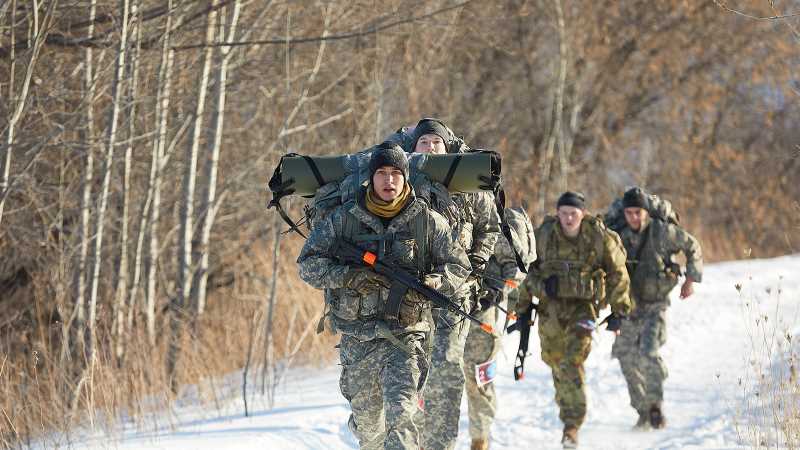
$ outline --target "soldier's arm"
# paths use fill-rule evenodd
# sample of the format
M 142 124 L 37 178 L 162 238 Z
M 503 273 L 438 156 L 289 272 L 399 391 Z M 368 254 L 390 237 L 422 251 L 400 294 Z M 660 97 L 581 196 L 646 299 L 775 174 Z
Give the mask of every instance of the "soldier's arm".
M 695 237 L 683 229 L 674 225 L 670 225 L 670 229 L 672 237 L 672 242 L 675 252 L 682 251 L 686 258 L 686 276 L 696 282 L 702 282 L 703 265 L 702 252 L 699 242 Z
M 300 277 L 311 286 L 318 289 L 343 287 L 345 275 L 349 270 L 348 266 L 339 263 L 331 254 L 332 247 L 337 238 L 337 234 L 334 224 L 335 213 L 318 223 L 313 229 L 303 247 L 297 260 Z
M 522 313 L 532 302 L 533 295 L 541 300 L 544 296 L 542 279 L 539 269 L 539 256 L 544 254 L 542 247 L 544 241 L 541 237 L 541 232 L 542 228 L 541 226 L 535 230 L 535 242 L 537 259 L 529 265 L 527 274 L 520 285 L 519 292 L 519 302 L 516 308 L 517 313 Z
M 468 254 L 477 256 L 486 261 L 491 257 L 494 252 L 495 245 L 500 235 L 500 218 L 494 202 L 493 195 L 486 192 L 481 192 L 476 194 L 472 195 L 473 214 L 475 222 L 473 224 L 473 242 Z
M 495 246 L 494 257 L 500 267 L 500 272 L 502 279 L 506 282 L 503 290 L 507 293 L 513 289 L 513 286 L 509 285 L 509 281 L 519 286 L 525 278 L 526 274 L 519 270 L 513 250 L 507 240 L 504 236 L 500 236 Z
M 606 229 L 604 239 L 603 271 L 605 271 L 606 293 L 606 302 L 615 314 L 627 315 L 631 313 L 633 309 L 633 303 L 630 297 L 629 288 L 630 282 L 626 267 L 626 251 L 619 236 L 616 232 Z
M 461 245 L 453 239 L 452 232 L 444 217 L 431 210 L 428 220 L 429 240 L 428 244 L 431 264 L 433 268 L 431 273 L 425 276 L 426 284 L 447 296 L 452 298 L 471 272 L 471 265 L 465 251 Z

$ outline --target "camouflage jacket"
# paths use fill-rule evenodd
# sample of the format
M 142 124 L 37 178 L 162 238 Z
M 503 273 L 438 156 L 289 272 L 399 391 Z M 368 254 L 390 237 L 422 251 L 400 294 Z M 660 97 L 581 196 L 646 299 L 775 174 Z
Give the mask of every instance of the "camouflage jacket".
M 389 286 L 384 278 L 369 271 L 364 274 L 367 279 L 357 285 L 345 285 L 356 274 L 348 272 L 361 269 L 343 264 L 333 253 L 336 240 L 347 238 L 366 250 L 393 258 L 401 268 L 418 275 L 422 279 L 428 280 L 444 295 L 452 297 L 469 273 L 470 265 L 465 251 L 453 241 L 450 228 L 444 218 L 427 207 L 423 201 L 413 196 L 408 205 L 386 225 L 363 206 L 364 192 L 362 191 L 357 202 L 351 201 L 339 207 L 330 215 L 315 225 L 297 260 L 301 278 L 313 287 L 327 290 L 326 302 L 330 312 L 331 323 L 335 330 L 367 340 L 379 337 L 381 327 L 386 324 L 381 317 L 389 295 Z M 399 329 L 393 327 L 392 332 L 398 334 L 414 331 L 428 331 L 430 324 L 421 319 Z M 411 290 L 403 298 L 403 304 L 428 304 Z M 421 246 L 416 241 L 420 233 L 428 240 Z M 421 220 L 426 230 L 421 233 L 416 231 Z M 418 254 L 418 248 L 425 248 L 425 255 Z M 421 266 L 426 268 L 423 273 L 418 273 Z
M 524 310 L 532 295 L 540 299 L 539 313 L 544 319 L 550 312 L 565 319 L 597 318 L 597 311 L 610 304 L 612 311 L 618 314 L 628 315 L 634 309 L 629 294 L 629 277 L 625 268 L 626 254 L 625 249 L 618 235 L 605 227 L 599 218 L 587 215 L 582 221 L 579 234 L 574 240 L 565 236 L 556 217 L 548 216 L 535 232 L 537 253 L 537 260 L 531 265 L 527 276 L 523 283 L 524 297 L 521 293 L 518 311 Z M 557 297 L 551 298 L 544 292 L 544 280 L 552 276 L 557 276 Z
M 631 293 L 637 303 L 669 303 L 668 295 L 678 282 L 680 267 L 674 258 L 677 253 L 683 252 L 686 258 L 686 275 L 698 282 L 702 281 L 703 262 L 701 248 L 698 240 L 679 226 L 652 217 L 641 232 L 636 232 L 626 226 L 620 230 L 620 236 L 627 251 L 627 267 L 631 282 Z
M 514 288 L 508 281 L 518 285 L 524 280 L 526 275 L 518 268 L 513 248 L 506 238 L 501 234 L 496 243 L 494 253 L 487 263 L 484 284 L 496 290 L 502 290 L 507 294 Z M 522 209 L 512 208 L 506 208 L 505 215 L 524 264 L 529 266 L 536 258 L 536 250 L 534 229 L 529 217 Z
M 452 230 L 454 239 L 458 241 L 468 254 L 488 260 L 494 252 L 494 247 L 500 235 L 500 220 L 492 193 L 487 192 L 450 194 L 444 186 L 439 183 L 432 182 L 421 176 L 414 186 L 419 196 L 427 202 L 433 210 L 439 213 L 446 218 Z

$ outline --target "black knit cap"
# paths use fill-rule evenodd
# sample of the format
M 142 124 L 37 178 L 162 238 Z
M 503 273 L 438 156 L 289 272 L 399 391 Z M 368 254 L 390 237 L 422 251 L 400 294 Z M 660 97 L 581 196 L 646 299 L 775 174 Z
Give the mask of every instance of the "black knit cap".
M 642 208 L 647 209 L 648 205 L 647 195 L 638 187 L 635 187 L 630 189 L 624 193 L 622 203 L 624 208 Z
M 369 165 L 370 181 L 378 169 L 385 166 L 390 166 L 400 169 L 403 173 L 406 180 L 409 178 L 409 164 L 405 153 L 401 147 L 394 143 L 387 141 L 380 144 L 376 150 L 372 153 Z
M 570 206 L 575 207 L 581 209 L 585 209 L 585 198 L 583 194 L 578 192 L 568 191 L 562 194 L 559 198 L 557 202 L 557 208 L 563 206 Z
M 413 152 L 420 137 L 426 134 L 433 134 L 442 138 L 447 152 L 450 152 L 450 142 L 451 140 L 450 133 L 443 123 L 437 119 L 425 118 L 419 121 L 415 127 L 412 138 L 412 150 Z

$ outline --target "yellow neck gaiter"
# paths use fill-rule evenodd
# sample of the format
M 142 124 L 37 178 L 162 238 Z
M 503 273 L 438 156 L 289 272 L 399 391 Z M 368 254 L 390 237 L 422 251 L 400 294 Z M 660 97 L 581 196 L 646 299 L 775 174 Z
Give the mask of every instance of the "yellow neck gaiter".
M 405 183 L 401 194 L 391 202 L 387 202 L 380 199 L 373 189 L 371 185 L 367 188 L 366 197 L 366 207 L 368 211 L 377 216 L 383 218 L 391 218 L 395 216 L 403 209 L 410 197 L 411 189 L 409 184 Z

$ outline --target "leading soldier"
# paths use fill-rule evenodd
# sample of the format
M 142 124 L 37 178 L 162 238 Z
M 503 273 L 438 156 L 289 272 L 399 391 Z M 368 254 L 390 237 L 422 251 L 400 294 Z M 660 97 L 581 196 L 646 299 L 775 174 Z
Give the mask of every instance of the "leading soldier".
M 649 197 L 639 188 L 632 188 L 624 193 L 622 203 L 626 225 L 618 232 L 627 251 L 627 267 L 631 282 L 631 294 L 637 305 L 636 311 L 627 319 L 622 321 L 621 334 L 616 338 L 611 354 L 618 359 L 628 387 L 631 405 L 639 414 L 635 429 L 662 428 L 667 424 L 662 410 L 663 384 L 668 374 L 667 369 L 658 352 L 666 340 L 666 309 L 670 306 L 669 293 L 678 283 L 680 268 L 674 260 L 676 254 L 682 252 L 686 258 L 686 278 L 680 289 L 680 298 L 685 299 L 693 294 L 693 283 L 701 281 L 703 266 L 701 248 L 697 239 L 677 225 L 659 217 L 650 215 Z
M 629 296 L 629 279 L 625 267 L 626 253 L 619 236 L 606 228 L 600 219 L 586 213 L 584 195 L 573 192 L 564 192 L 557 201 L 557 216 L 547 216 L 535 232 L 537 253 L 537 260 L 530 266 L 528 275 L 522 285 L 520 300 L 517 310 L 520 316 L 531 306 L 531 295 L 539 298 L 538 311 L 540 322 L 538 330 L 541 344 L 542 359 L 551 369 L 556 393 L 555 399 L 560 411 L 559 416 L 564 425 L 562 440 L 563 448 L 576 448 L 578 440 L 578 431 L 586 416 L 585 374 L 583 365 L 590 352 L 592 337 L 599 311 L 609 304 L 613 313 L 607 325 L 610 331 L 618 330 L 621 316 L 629 315 L 633 306 Z
M 353 410 L 348 423 L 362 448 L 419 449 L 419 429 L 413 417 L 418 407 L 420 391 L 427 375 L 426 335 L 430 330 L 430 311 L 428 301 L 409 289 L 402 295 L 396 320 L 386 317 L 387 306 L 397 291 L 386 278 L 368 269 L 343 263 L 336 253 L 336 243 L 340 240 L 348 241 L 383 258 L 389 256 L 402 268 L 418 275 L 424 284 L 452 297 L 470 272 L 469 260 L 463 249 L 455 243 L 446 220 L 417 198 L 409 182 L 409 165 L 405 154 L 399 146 L 383 145 L 371 155 L 369 184 L 362 189 L 356 199 L 345 203 L 315 225 L 298 258 L 300 277 L 316 289 L 331 289 L 328 299 L 329 317 L 334 330 L 342 333 L 340 344 L 341 374 L 339 388 Z

